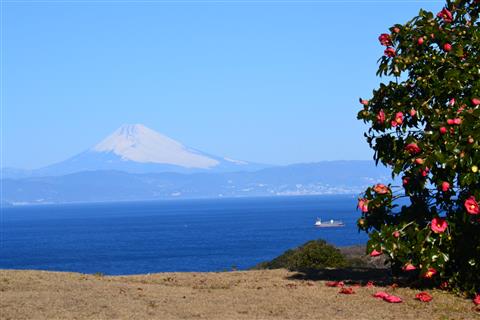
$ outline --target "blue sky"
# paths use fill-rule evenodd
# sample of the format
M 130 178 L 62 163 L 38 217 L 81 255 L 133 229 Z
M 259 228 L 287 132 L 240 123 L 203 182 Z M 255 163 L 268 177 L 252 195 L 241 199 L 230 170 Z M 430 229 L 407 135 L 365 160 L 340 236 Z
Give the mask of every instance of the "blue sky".
M 372 154 L 363 138 L 364 125 L 356 119 L 359 96 L 368 97 L 380 80 L 375 77 L 377 62 L 383 51 L 377 40 L 377 36 L 393 24 L 406 22 L 423 8 L 438 12 L 443 5 L 442 1 L 386 1 L 322 1 L 204 2 L 200 1 L 166 2 L 79 2 L 75 1 L 25 2 L 10 1 L 3 4 L 3 68 L 4 90 L 2 115 L 3 165 L 24 168 L 36 168 L 62 160 L 90 147 L 124 123 L 141 123 L 197 149 L 213 154 L 263 163 L 282 164 L 339 159 L 371 159 Z

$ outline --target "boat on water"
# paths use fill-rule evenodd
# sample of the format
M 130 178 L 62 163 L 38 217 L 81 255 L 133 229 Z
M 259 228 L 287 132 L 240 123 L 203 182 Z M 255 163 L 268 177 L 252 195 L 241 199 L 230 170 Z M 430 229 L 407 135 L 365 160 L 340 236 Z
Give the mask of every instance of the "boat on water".
M 325 222 L 321 222 L 323 221 L 319 218 L 317 218 L 317 219 L 314 225 L 315 225 L 315 227 L 323 228 L 334 227 L 343 227 L 345 226 L 344 222 L 337 220 L 329 220 Z

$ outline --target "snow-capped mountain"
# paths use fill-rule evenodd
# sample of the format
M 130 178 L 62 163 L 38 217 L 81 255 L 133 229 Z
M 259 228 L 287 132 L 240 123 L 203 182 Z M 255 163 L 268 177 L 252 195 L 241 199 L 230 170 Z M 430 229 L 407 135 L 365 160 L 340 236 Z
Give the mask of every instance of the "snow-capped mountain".
M 118 170 L 131 173 L 147 173 L 170 172 L 184 173 L 203 172 L 225 172 L 258 170 L 269 166 L 210 155 L 188 147 L 173 139 L 159 133 L 141 124 L 132 125 L 123 125 L 103 140 L 88 150 L 66 160 L 40 169 L 29 171 L 27 176 L 52 176 L 68 174 L 82 171 L 103 170 Z
M 167 164 L 174 165 L 186 168 L 207 169 L 218 166 L 220 162 L 197 151 L 186 147 L 180 143 L 140 124 L 133 125 L 124 125 L 118 129 L 105 139 L 91 149 L 92 152 L 105 153 L 112 153 L 118 156 L 124 161 L 131 161 L 139 163 L 146 163 Z

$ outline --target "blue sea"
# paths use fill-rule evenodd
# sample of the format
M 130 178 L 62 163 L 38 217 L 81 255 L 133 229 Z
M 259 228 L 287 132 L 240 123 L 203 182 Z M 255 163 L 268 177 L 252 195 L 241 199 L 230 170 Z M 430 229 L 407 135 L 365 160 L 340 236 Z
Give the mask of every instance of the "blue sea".
M 180 271 L 222 271 L 234 268 L 241 270 L 250 268 L 260 262 L 270 260 L 286 250 L 300 245 L 310 240 L 321 238 L 338 246 L 345 246 L 366 243 L 367 235 L 358 232 L 356 224 L 359 214 L 356 210 L 356 200 L 354 196 L 305 196 L 301 197 L 286 197 L 167 201 L 25 206 L 2 209 L 1 226 L 0 269 L 32 269 L 94 273 L 99 272 L 110 275 L 117 275 Z M 319 229 L 312 226 L 317 218 L 343 220 L 347 225 L 343 228 Z

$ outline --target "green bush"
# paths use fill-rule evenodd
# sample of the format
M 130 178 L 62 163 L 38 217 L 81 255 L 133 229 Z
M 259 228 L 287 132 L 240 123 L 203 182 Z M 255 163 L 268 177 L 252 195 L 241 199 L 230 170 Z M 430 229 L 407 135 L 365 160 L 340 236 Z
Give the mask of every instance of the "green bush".
M 347 266 L 348 264 L 346 259 L 340 251 L 340 250 L 329 244 L 323 240 L 314 240 L 308 242 L 297 248 L 288 250 L 278 257 L 269 262 L 265 262 L 258 265 L 255 269 L 277 269 L 284 268 L 293 271 L 308 272 L 328 268 L 342 268 Z
M 418 16 L 405 24 L 396 24 L 378 38 L 386 48 L 381 58 L 377 75 L 388 77 L 390 81 L 383 83 L 374 91 L 370 100 L 360 99 L 363 108 L 357 116 L 370 126 L 365 135 L 369 144 L 374 151 L 374 159 L 391 169 L 393 177 L 402 177 L 403 187 L 394 187 L 378 184 L 367 189 L 359 201 L 362 216 L 358 223 L 359 228 L 369 233 L 368 251 L 373 256 L 384 255 L 392 264 L 393 270 L 404 271 L 424 279 L 430 283 L 459 289 L 472 295 L 480 290 L 480 106 L 480 35 L 479 18 L 480 6 L 477 0 L 449 0 L 444 8 L 437 13 L 421 10 Z M 408 200 L 399 202 L 402 197 Z

